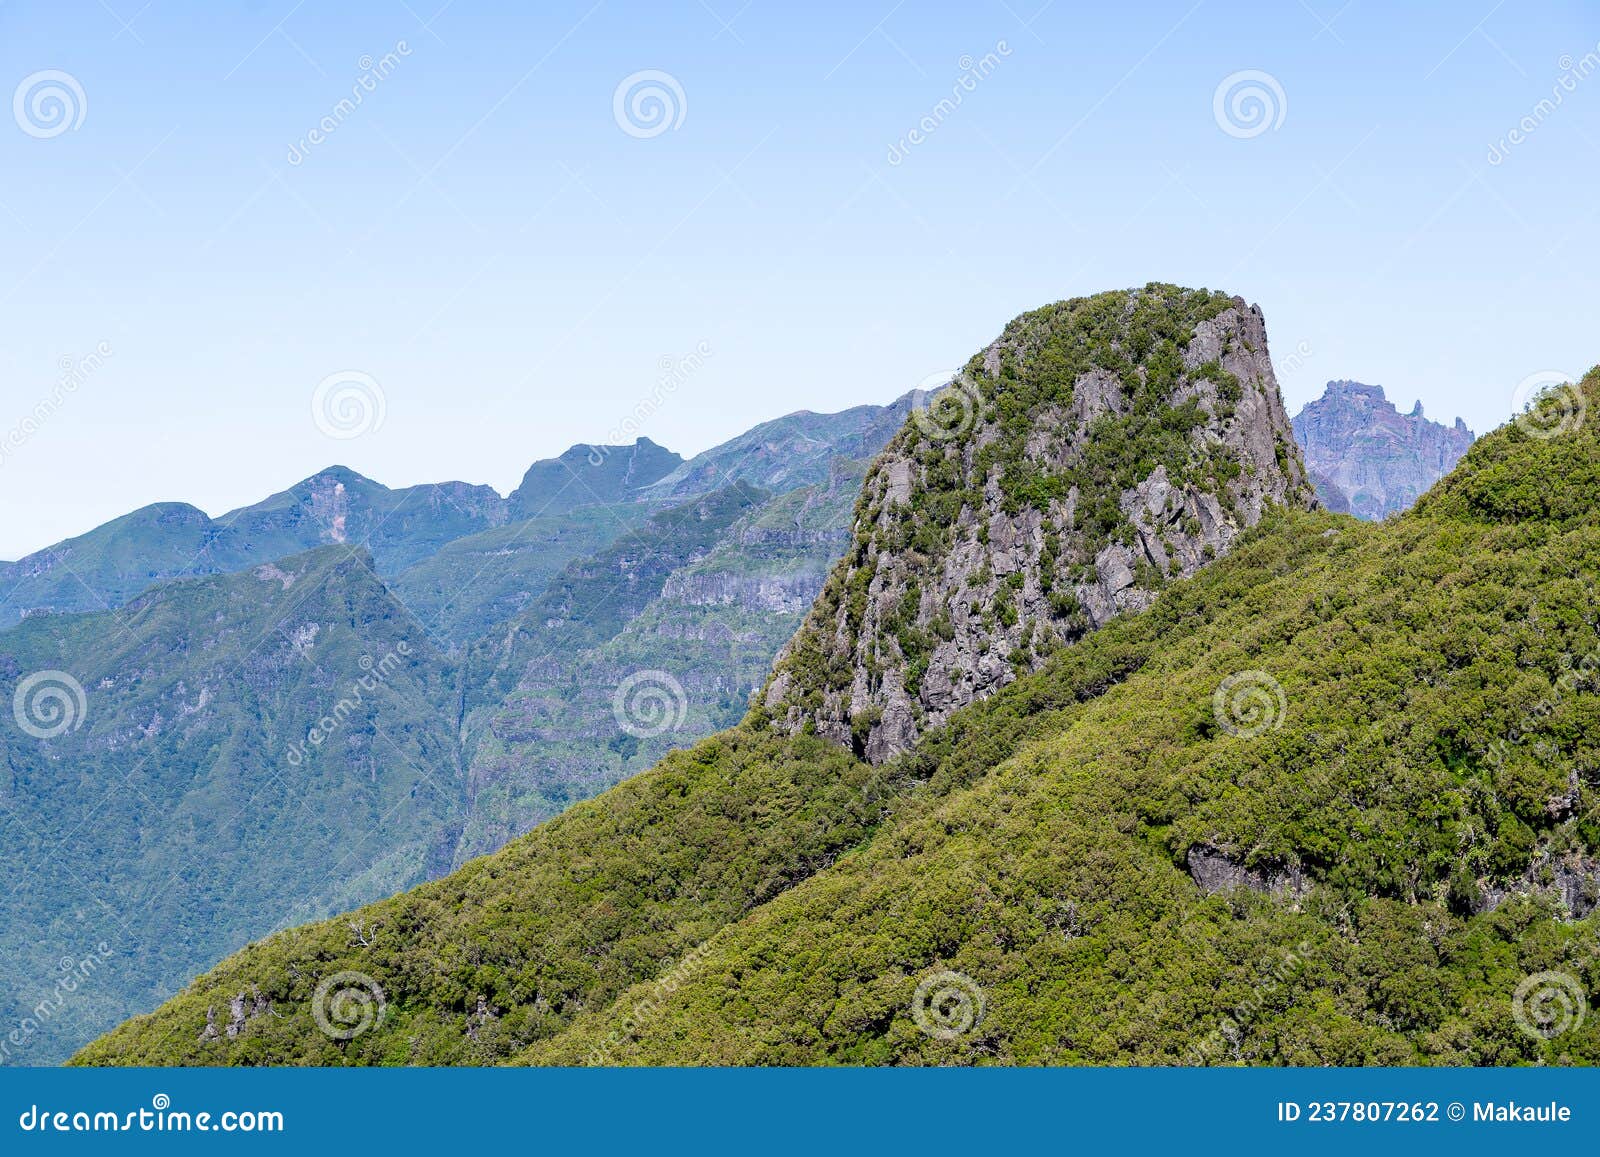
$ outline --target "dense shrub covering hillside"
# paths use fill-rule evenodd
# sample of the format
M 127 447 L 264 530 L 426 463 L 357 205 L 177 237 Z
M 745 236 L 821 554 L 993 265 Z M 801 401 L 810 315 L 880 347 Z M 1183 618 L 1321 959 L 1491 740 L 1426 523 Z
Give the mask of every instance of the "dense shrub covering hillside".
M 670 986 L 644 985 L 523 1056 L 527 1062 L 730 1063 L 1271 1063 L 1310 1064 L 1600 1062 L 1600 1027 L 1592 1019 L 1546 1040 L 1517 1026 L 1562 1028 L 1559 1011 L 1600 986 L 1596 915 L 1600 842 L 1600 619 L 1596 428 L 1540 440 L 1513 426 L 1487 439 L 1430 502 L 1399 522 L 1371 528 L 1328 516 L 1278 516 L 1226 561 L 1168 592 L 1149 614 L 1110 626 L 1042 674 L 962 720 L 968 727 L 1006 720 L 1014 696 L 1035 695 L 1081 663 L 1148 639 L 1143 666 L 1083 708 L 1031 728 L 1036 738 L 968 791 L 917 795 L 864 848 L 751 915 Z M 959 973 L 975 1024 L 947 1041 L 916 1026 L 917 987 L 941 972 Z M 1217 688 L 1247 671 L 1261 717 L 1217 706 Z M 1236 886 L 1207 895 L 1194 864 L 1232 864 Z M 932 783 L 979 774 L 931 753 Z M 1600 374 L 1586 383 L 1589 410 L 1600 406 Z
M 1518 1024 L 1548 1025 L 1535 981 L 1593 1001 L 1600 981 L 1595 885 L 1600 876 L 1600 671 L 1599 423 L 1538 438 L 1514 425 L 1488 436 L 1412 515 L 1374 526 L 1327 514 L 1275 513 L 1199 576 L 1168 585 L 1150 611 L 1116 620 L 877 769 L 814 737 L 782 739 L 736 730 L 700 744 L 444 880 L 337 920 L 277 936 L 232 958 L 151 1016 L 128 1023 L 80 1054 L 82 1063 L 416 1063 L 515 1059 L 531 1063 L 1600 1063 L 1600 1017 L 1546 1038 Z M 371 1029 L 345 1041 L 316 1027 L 318 984 L 357 973 L 384 1006 Z M 930 982 L 961 997 L 930 1024 L 925 999 Z M 1588 413 L 1600 415 L 1600 372 L 1584 383 Z

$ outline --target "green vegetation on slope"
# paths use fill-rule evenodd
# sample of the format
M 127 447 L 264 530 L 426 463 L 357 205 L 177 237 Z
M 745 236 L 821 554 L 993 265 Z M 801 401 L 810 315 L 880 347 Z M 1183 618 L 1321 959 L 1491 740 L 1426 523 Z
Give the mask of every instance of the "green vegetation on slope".
M 454 645 L 466 644 L 491 632 L 499 625 L 514 619 L 571 562 L 600 552 L 644 522 L 653 509 L 640 503 L 619 502 L 608 505 L 595 505 L 518 521 L 454 540 L 392 579 L 390 586 L 431 634 Z
M 685 969 L 642 985 L 521 1057 L 531 1063 L 1157 1063 L 1600 1063 L 1600 1025 L 1591 1022 L 1547 1039 L 1518 1027 L 1516 996 L 1530 977 L 1592 995 L 1600 985 L 1600 918 L 1593 914 L 1600 882 L 1600 607 L 1592 577 L 1600 571 L 1599 440 L 1593 425 L 1547 442 L 1510 427 L 1488 438 L 1416 514 L 1378 528 L 1320 515 L 1276 516 L 1226 561 L 1168 592 L 1150 613 L 1114 624 L 971 715 L 991 720 L 1099 651 L 1144 636 L 1156 644 L 1141 669 L 1076 714 L 1056 715 L 1025 748 L 963 793 L 921 792 L 867 844 L 735 926 Z M 974 1022 L 948 1039 L 919 1030 L 913 1014 L 919 983 L 958 972 Z M 1226 679 L 1247 672 L 1266 696 L 1255 704 L 1277 723 L 1256 734 L 1214 698 Z M 1195 856 L 1234 865 L 1239 888 L 1198 888 Z M 930 785 L 949 772 L 950 757 L 928 752 Z M 1586 383 L 1591 413 L 1600 401 L 1600 373 Z M 1257 577 L 1248 590 L 1227 589 L 1244 572 Z
M 730 733 L 701 744 L 445 880 L 343 919 L 280 935 L 233 958 L 153 1015 L 125 1025 L 80 1055 L 82 1063 L 258 1062 L 387 1063 L 518 1058 L 535 1062 L 1346 1063 L 1600 1061 L 1600 1024 L 1543 1040 L 1516 1027 L 1512 995 L 1527 975 L 1560 971 L 1593 994 L 1600 979 L 1594 915 L 1577 921 L 1552 886 L 1594 874 L 1600 699 L 1596 699 L 1599 439 L 1593 426 L 1545 442 L 1510 427 L 1487 438 L 1418 512 L 1377 527 L 1330 515 L 1278 513 L 1197 578 L 1170 585 L 1151 611 L 1119 620 L 929 736 L 916 751 L 873 771 L 816 739 Z M 378 1027 L 345 1043 L 315 1031 L 311 1006 L 319 977 L 360 971 L 382 989 L 387 1007 Z M 982 994 L 982 1018 L 949 1040 L 920 1031 L 911 1012 L 920 981 L 953 970 Z M 1231 675 L 1282 688 L 1259 735 L 1214 696 Z M 205 1039 L 206 1010 L 258 988 L 272 1008 L 230 1040 Z M 1238 887 L 1200 886 L 1196 854 L 1233 865 Z M 1600 410 L 1600 372 L 1585 384 L 1591 411 Z M 1585 911 L 1595 898 L 1578 887 L 1566 902 Z
M 1270 365 L 1260 312 L 1225 294 L 1155 284 L 1055 303 L 1019 317 L 903 430 L 871 468 L 857 510 L 854 539 L 799 633 L 784 653 L 762 700 L 780 726 L 850 741 L 873 762 L 909 748 L 921 732 L 1124 611 L 1145 607 L 1166 580 L 1192 573 L 1220 554 L 1269 507 L 1313 505 Z
M 600 740 L 583 746 L 583 767 L 563 763 L 559 729 L 550 725 L 561 704 L 580 695 L 593 650 L 614 639 L 659 596 L 670 575 L 710 552 L 742 517 L 769 498 L 765 493 L 740 483 L 660 512 L 601 552 L 569 563 L 520 616 L 470 647 L 464 664 L 463 693 L 471 755 L 472 815 L 460 845 L 460 858 L 490 851 L 564 808 L 624 777 L 624 753 L 602 746 L 615 732 L 609 727 L 588 737 Z
M 0 1018 L 27 1031 L 6 1058 L 33 1064 L 64 1056 L 98 1026 L 114 1022 L 177 989 L 201 962 L 233 951 L 266 928 L 296 924 L 411 886 L 446 869 L 465 800 L 454 734 L 436 707 L 452 683 L 441 659 L 373 573 L 369 556 L 333 546 L 237 575 L 176 582 L 113 612 L 29 619 L 0 640 L 0 837 L 12 862 L 0 947 L 7 983 L 0 997 Z M 61 959 L 88 957 L 102 943 L 112 955 L 60 1013 L 37 1016 L 38 1001 L 54 988 Z
M 442 880 L 335 920 L 274 936 L 230 959 L 154 1013 L 123 1026 L 80 1055 L 87 1063 L 481 1063 L 507 1058 L 531 1040 L 559 1031 L 585 1008 L 606 1004 L 624 987 L 653 974 L 663 959 L 681 954 L 865 835 L 874 810 L 863 791 L 869 770 L 822 740 L 792 742 L 735 731 L 668 756 L 657 768 L 565 813 L 492 856 L 478 859 Z M 366 974 L 379 984 L 387 1007 L 381 1025 L 347 1043 L 319 1033 L 313 1014 L 315 990 L 324 978 L 346 972 Z M 273 1013 L 252 1019 L 237 1038 L 204 1039 L 208 1015 L 260 990 Z
M 838 415 L 798 415 L 711 451 L 671 489 L 675 510 L 639 490 L 681 460 L 646 440 L 624 447 L 580 447 L 533 467 L 512 500 L 458 482 L 393 491 L 339 467 L 215 522 L 190 506 L 150 507 L 12 570 L 95 605 L 148 592 L 115 614 L 40 617 L 0 639 L 0 691 L 46 668 L 62 670 L 89 686 L 85 727 L 44 744 L 18 732 L 0 732 L 0 820 L 26 867 L 0 904 L 0 1007 L 26 1040 L 0 1050 L 0 1063 L 58 1061 L 137 1009 L 148 1009 L 252 938 L 431 879 L 653 762 L 663 753 L 734 723 L 841 546 L 861 468 L 838 455 L 889 433 L 894 407 L 863 407 Z M 658 734 L 637 736 L 620 728 L 612 696 L 633 673 L 667 668 L 683 689 L 682 708 Z M 462 770 L 500 703 L 464 697 L 459 654 L 505 666 L 515 709 L 472 774 Z M 390 637 L 412 640 L 411 670 L 355 715 L 342 706 L 365 661 L 382 663 Z M 102 942 L 113 955 L 63 1009 L 40 1001 L 57 983 L 60 959 L 96 954 Z M 316 575 L 343 559 L 360 594 L 342 610 L 323 597 Z M 825 481 L 769 498 L 748 486 L 727 489 L 725 469 L 783 491 L 815 476 Z M 146 589 L 181 572 L 243 569 L 235 578 Z M 279 556 L 342 537 L 344 546 L 298 559 Z M 341 725 L 319 745 L 310 741 L 331 709 Z M 221 1036 L 234 1018 L 233 1000 L 218 1013 Z M 41 588 L 9 588 L 27 606 Z M 356 552 L 369 541 L 378 563 Z M 539 602 L 554 575 L 558 593 Z
M 793 633 L 847 539 L 850 509 L 861 478 L 860 464 L 840 464 L 830 484 L 805 487 L 744 510 L 733 524 L 720 528 L 720 516 L 667 539 L 673 568 L 659 585 L 641 565 L 651 560 L 649 535 L 623 539 L 618 544 L 616 565 L 580 564 L 584 570 L 623 588 L 612 601 L 633 615 L 614 636 L 588 649 L 563 645 L 528 667 L 493 719 L 493 731 L 474 760 L 474 815 L 485 823 L 469 825 L 464 854 L 487 852 L 563 809 L 655 764 L 667 751 L 737 724 L 748 709 L 749 697 L 767 676 L 774 656 Z M 585 598 L 609 597 L 599 585 Z M 546 631 L 565 632 L 565 622 Z

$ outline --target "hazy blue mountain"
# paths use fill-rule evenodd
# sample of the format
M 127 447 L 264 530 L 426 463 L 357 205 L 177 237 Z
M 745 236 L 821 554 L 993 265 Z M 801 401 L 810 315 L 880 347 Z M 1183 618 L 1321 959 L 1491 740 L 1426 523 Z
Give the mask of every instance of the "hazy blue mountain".
M 152 505 L 0 568 L 0 622 L 8 626 L 32 611 L 72 612 L 115 608 L 149 587 L 175 578 L 240 571 L 254 565 L 326 544 L 362 545 L 371 551 L 380 574 L 395 574 L 456 538 L 506 523 L 507 503 L 492 488 L 455 482 L 393 490 L 336 465 L 262 501 L 212 519 L 196 508 L 179 502 Z
M 758 425 L 749 431 L 692 458 L 641 492 L 646 499 L 663 500 L 705 493 L 734 482 L 745 482 L 779 494 L 806 485 L 826 484 L 836 461 L 870 458 L 879 452 L 904 422 L 910 411 L 926 395 L 913 390 L 886 406 L 862 405 L 832 415 L 801 411 Z
M 491 851 L 537 823 L 653 764 L 663 753 L 736 723 L 769 671 L 773 657 L 795 631 L 849 538 L 851 514 L 866 463 L 840 460 L 824 482 L 758 501 L 746 486 L 729 487 L 660 516 L 640 535 L 619 540 L 605 558 L 577 563 L 553 585 L 519 630 L 508 634 L 494 674 L 469 677 L 469 697 L 489 687 L 495 705 L 471 759 L 471 818 L 456 860 Z M 591 605 L 600 609 L 568 620 L 565 608 Z
M 537 462 L 527 471 L 519 487 L 509 496 L 508 507 L 513 517 L 522 519 L 561 513 L 583 506 L 632 501 L 640 496 L 640 492 L 682 464 L 683 458 L 646 438 L 639 438 L 633 446 L 574 446 L 558 458 Z
M 390 580 L 390 587 L 436 638 L 451 645 L 465 644 L 517 616 L 569 562 L 605 549 L 611 542 L 642 524 L 656 508 L 643 502 L 624 501 L 588 506 L 518 521 L 455 540 Z
M 33 617 L 0 639 L 0 734 L 0 835 L 11 869 L 0 911 L 0 1021 L 32 1028 L 10 1058 L 21 1063 L 53 1062 L 98 1028 L 176 990 L 200 961 L 218 958 L 271 930 L 389 893 L 447 869 L 456 833 L 464 823 L 466 794 L 452 713 L 453 677 L 426 636 L 385 588 L 366 552 L 330 546 L 235 574 L 174 582 L 111 612 Z M 54 985 L 64 950 L 80 959 L 103 944 L 110 955 L 59 1016 L 33 1012 Z
M 107 945 L 113 955 L 71 1013 L 45 1018 L 4 1061 L 52 1062 L 118 1019 L 167 997 L 182 979 L 268 931 L 429 879 L 646 765 L 652 753 L 688 743 L 736 718 L 844 543 L 863 463 L 838 457 L 819 475 L 814 460 L 797 471 L 761 439 L 715 448 L 702 458 L 744 459 L 745 481 L 681 499 L 644 497 L 644 489 L 683 461 L 644 440 L 631 447 L 580 447 L 534 468 L 512 499 L 462 484 L 392 490 L 338 467 L 218 520 L 178 503 L 144 509 L 63 546 L 72 566 L 43 567 L 37 591 L 90 574 L 114 609 L 31 616 L 0 635 L 0 702 L 38 673 L 63 672 L 84 688 L 82 727 L 39 741 L 12 718 L 0 720 L 0 835 L 29 869 L 0 904 L 0 1013 L 21 1024 L 56 981 L 39 944 Z M 663 670 L 684 689 L 669 726 L 641 740 L 620 728 L 612 700 L 632 675 Z M 873 453 L 867 438 L 891 407 L 862 407 L 842 415 L 803 415 L 809 441 Z M 411 654 L 356 707 L 340 704 L 403 640 Z M 339 721 L 325 742 L 311 742 L 325 717 Z M 232 1024 L 232 1007 L 219 1010 L 218 1032 Z
M 1302 449 L 1319 498 L 1328 509 L 1370 520 L 1380 519 L 1409 508 L 1439 480 L 1451 471 L 1472 445 L 1475 437 L 1459 417 L 1451 427 L 1426 419 L 1420 401 L 1405 415 L 1386 398 L 1383 388 L 1352 381 L 1329 381 L 1323 397 L 1308 404 L 1293 420 L 1295 436 Z

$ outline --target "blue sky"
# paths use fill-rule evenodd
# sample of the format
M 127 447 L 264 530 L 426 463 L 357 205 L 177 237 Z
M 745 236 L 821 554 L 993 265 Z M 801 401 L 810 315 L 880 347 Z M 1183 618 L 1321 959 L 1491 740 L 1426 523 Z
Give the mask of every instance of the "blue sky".
M 186 500 L 219 514 L 339 461 L 391 485 L 459 478 L 510 489 L 531 460 L 608 436 L 656 389 L 663 363 L 702 354 L 639 431 L 687 455 L 788 410 L 882 402 L 967 357 L 1017 313 L 1063 297 L 1158 280 L 1222 288 L 1262 304 L 1291 409 L 1343 376 L 1381 383 L 1400 404 L 1485 429 L 1509 416 L 1516 384 L 1537 373 L 1579 373 L 1600 359 L 1595 323 L 1600 103 L 1599 4 L 1303 2 L 1085 5 L 1037 0 L 780 4 L 766 0 L 540 3 L 127 0 L 12 0 L 0 6 L 0 90 L 56 85 L 70 108 L 16 104 L 0 129 L 0 557 L 12 558 L 153 500 Z M 333 439 L 311 411 L 320 382 L 344 372 L 383 401 L 381 426 Z M 648 69 L 671 77 L 672 127 L 617 119 L 614 97 L 622 79 Z M 1215 110 L 1223 79 L 1253 70 L 1274 109 L 1264 130 Z M 1534 128 L 1494 159 L 1490 152 L 1525 118 Z M 968 66 L 986 73 L 941 112 Z M 890 158 L 925 117 L 934 128 Z M 65 394 L 57 382 L 70 364 L 82 380 Z M 360 106 L 340 110 L 365 75 Z M 333 129 L 300 149 L 325 117 Z

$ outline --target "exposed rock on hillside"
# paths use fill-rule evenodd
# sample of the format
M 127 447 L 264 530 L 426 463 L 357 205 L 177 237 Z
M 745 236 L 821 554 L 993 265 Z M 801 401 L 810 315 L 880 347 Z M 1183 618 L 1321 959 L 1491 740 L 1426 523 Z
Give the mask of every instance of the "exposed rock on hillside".
M 1328 508 L 1366 519 L 1379 519 L 1406 509 L 1454 467 L 1476 438 L 1459 417 L 1451 427 L 1426 419 L 1420 401 L 1409 414 L 1402 415 L 1386 398 L 1382 388 L 1351 381 L 1330 381 L 1322 398 L 1307 405 L 1294 420 L 1294 431 L 1312 475 L 1318 497 Z
M 1154 285 L 1061 303 L 1017 318 L 929 407 L 916 413 L 873 467 L 857 508 L 854 539 L 803 628 L 785 650 L 764 696 L 764 709 L 784 732 L 814 729 L 878 762 L 910 747 L 922 731 L 1036 666 L 1052 651 L 1126 611 L 1145 608 L 1166 580 L 1190 574 L 1221 553 L 1273 505 L 1311 506 L 1314 500 L 1273 374 L 1260 310 L 1225 295 Z

